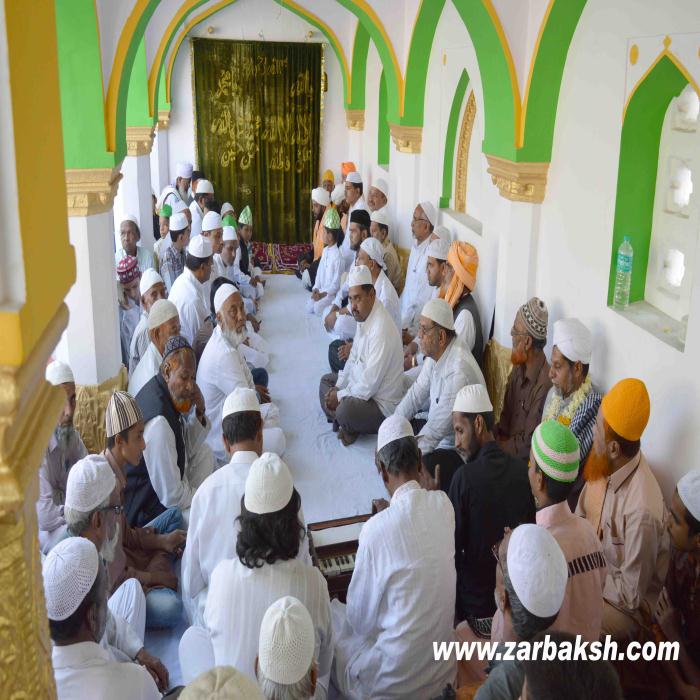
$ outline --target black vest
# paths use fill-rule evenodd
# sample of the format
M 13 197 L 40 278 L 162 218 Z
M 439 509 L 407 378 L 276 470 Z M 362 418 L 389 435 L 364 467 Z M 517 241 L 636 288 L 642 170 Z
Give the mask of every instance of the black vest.
M 483 354 L 484 349 L 483 336 L 480 316 L 477 305 L 471 293 L 462 297 L 453 309 L 454 320 L 456 320 L 460 312 L 464 310 L 468 311 L 472 315 L 475 327 L 475 341 L 472 353 L 480 368 L 482 368 Z
M 127 465 L 126 472 L 125 505 L 127 523 L 133 527 L 142 527 L 166 510 L 152 487 L 144 456 L 137 466 Z M 185 470 L 186 452 L 180 416 L 173 405 L 167 386 L 160 372 L 144 385 L 135 398 L 142 412 L 145 423 L 158 416 L 163 416 L 167 421 L 175 436 L 178 467 L 181 479 Z
M 239 238 L 240 244 L 239 248 L 241 252 L 240 258 L 240 262 L 239 266 L 242 273 L 246 275 L 251 276 L 249 259 L 249 254 L 247 244 Z

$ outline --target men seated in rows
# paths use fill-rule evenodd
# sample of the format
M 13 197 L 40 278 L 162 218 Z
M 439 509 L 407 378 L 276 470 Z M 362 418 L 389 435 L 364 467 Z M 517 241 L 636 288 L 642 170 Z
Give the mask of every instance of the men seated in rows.
M 117 286 L 121 355 L 123 364 L 128 367 L 129 363 L 129 351 L 133 335 L 141 317 L 139 289 L 141 275 L 136 258 L 127 255 L 120 260 L 116 269 L 118 282 Z
M 307 303 L 307 312 L 322 316 L 325 309 L 332 304 L 334 298 L 341 286 L 341 276 L 343 272 L 343 262 L 342 255 L 338 246 L 338 237 L 341 232 L 340 221 L 337 210 L 329 207 L 325 212 L 323 221 L 325 241 L 325 247 L 319 264 L 314 287 Z
M 593 432 L 602 396 L 592 384 L 589 370 L 592 353 L 592 337 L 590 331 L 577 319 L 572 318 L 556 321 L 553 328 L 553 346 L 551 356 L 550 378 L 553 384 L 546 397 L 542 416 L 542 420 L 555 419 L 571 428 L 579 443 L 581 462 L 585 464 L 593 442 Z M 576 509 L 578 498 L 584 483 L 583 474 L 580 473 L 568 500 L 572 511 Z
M 148 318 L 150 310 L 157 300 L 165 299 L 167 295 L 165 285 L 160 275 L 153 269 L 148 268 L 142 275 L 139 284 L 141 311 L 141 316 L 132 336 L 129 361 L 129 376 L 132 375 L 141 358 L 145 353 L 149 343 L 148 324 Z
M 93 543 L 85 538 L 74 537 L 63 540 L 46 557 L 42 568 L 45 600 L 52 646 L 52 664 L 59 700 L 77 700 L 81 698 L 92 697 L 108 700 L 120 700 L 125 697 L 143 700 L 159 700 L 162 696 L 148 670 L 137 663 L 119 663 L 99 643 L 104 636 L 108 618 L 107 593 L 108 574 Z
M 391 499 L 389 505 L 367 521 L 361 531 L 355 565 L 347 596 L 347 606 L 334 600 L 332 608 L 335 641 L 334 683 L 343 696 L 370 698 L 432 698 L 438 696 L 448 683 L 453 683 L 456 676 L 455 659 L 436 661 L 433 656 L 433 644 L 453 640 L 455 589 L 454 511 L 446 495 L 442 491 L 431 492 L 420 488 L 421 455 L 411 425 L 405 418 L 393 414 L 379 428 L 375 463 Z
M 185 162 L 178 162 L 175 169 L 176 177 L 175 181 L 164 188 L 157 203 L 160 208 L 166 204 L 173 207 L 175 203 L 179 201 L 186 205 L 188 204 L 190 184 L 193 172 L 193 167 L 191 163 Z
M 211 244 L 213 255 L 211 280 L 221 276 L 225 276 L 225 270 L 221 264 L 221 260 L 220 255 L 223 243 L 223 227 L 220 214 L 214 211 L 207 211 L 202 220 L 202 230 L 201 235 L 209 240 Z
M 385 271 L 391 282 L 398 294 L 403 288 L 403 280 L 404 274 L 395 248 L 389 237 L 389 217 L 388 212 L 384 209 L 372 211 L 370 218 L 370 233 L 372 237 L 379 241 L 382 246 Z
M 318 683 L 326 696 L 333 654 L 333 640 L 328 589 L 320 570 L 298 556 L 306 538 L 305 526 L 300 518 L 301 501 L 287 466 L 276 454 L 264 453 L 251 464 L 246 481 L 236 543 L 236 557 L 220 561 L 211 576 L 204 612 L 205 628 L 191 627 L 180 641 L 180 660 L 190 656 L 201 656 L 209 640 L 213 652 L 208 665 L 231 665 L 253 678 L 262 622 L 268 607 L 283 596 L 294 596 L 306 607 L 313 621 L 314 633 L 314 652 L 318 665 Z
M 367 205 L 370 213 L 383 209 L 387 206 L 388 201 L 389 187 L 387 182 L 382 178 L 378 178 L 369 188 L 367 196 Z
M 455 398 L 460 390 L 467 385 L 482 385 L 485 381 L 482 373 L 471 353 L 461 340 L 456 337 L 451 308 L 443 299 L 432 299 L 424 305 L 419 321 L 418 336 L 425 359 L 418 376 L 396 408 L 396 413 L 413 422 L 425 469 L 434 474 L 437 463 L 441 465 L 441 488 L 446 492 L 453 472 L 462 465 L 462 459 L 456 451 L 452 423 L 452 414 Z
M 593 454 L 595 461 L 603 463 L 608 480 L 597 532 L 601 541 L 607 564 L 607 575 L 603 592 L 604 600 L 602 631 L 620 641 L 635 640 L 641 628 L 647 628 L 654 612 L 667 572 L 669 560 L 669 538 L 664 525 L 666 512 L 661 490 L 641 450 L 640 440 L 649 419 L 650 403 L 646 388 L 642 380 L 630 378 L 619 381 L 603 398 L 593 429 Z M 577 514 L 588 517 L 586 492 L 590 485 L 589 481 L 581 493 Z
M 140 230 L 136 217 L 128 213 L 120 223 L 120 237 L 121 247 L 115 253 L 115 264 L 118 264 L 125 256 L 131 256 L 137 259 L 139 269 L 143 272 L 147 269 L 154 267 L 153 253 L 147 248 L 138 245 L 141 238 Z
M 328 419 L 338 430 L 338 436 L 345 446 L 353 443 L 359 434 L 375 434 L 384 419 L 393 413 L 401 398 L 403 390 L 403 368 L 401 338 L 394 322 L 376 295 L 370 272 L 365 265 L 351 267 L 349 274 L 349 300 L 353 316 L 358 326 L 350 354 L 342 371 L 325 375 L 321 378 L 319 390 L 320 403 Z
M 493 436 L 493 408 L 484 383 L 466 386 L 460 390 L 454 401 L 452 416 L 456 447 L 466 462 L 455 472 L 449 487 L 449 498 L 455 511 L 455 562 L 457 574 L 457 619 L 465 622 L 469 629 L 464 630 L 470 638 L 487 639 L 491 636 L 492 621 L 495 611 L 493 592 L 496 581 L 496 569 L 493 564 L 492 548 L 503 536 L 504 528 L 514 528 L 521 524 L 534 522 L 534 504 L 523 463 L 501 451 Z
M 326 169 L 322 175 L 322 188 L 326 190 L 330 195 L 335 185 L 335 179 L 334 172 L 330 169 Z
M 170 241 L 169 230 L 169 220 L 173 213 L 172 205 L 166 204 L 157 210 L 156 217 L 158 221 L 158 237 L 154 244 L 154 259 L 157 271 L 159 270 L 161 257 L 164 250 L 163 246 L 168 246 Z
M 131 526 L 143 526 L 168 508 L 176 507 L 183 511 L 189 508 L 194 492 L 214 468 L 214 456 L 205 441 L 211 426 L 206 416 L 204 401 L 195 381 L 196 363 L 194 352 L 183 336 L 172 336 L 166 343 L 159 373 L 146 383 L 135 397 L 145 421 L 145 447 L 142 461 L 128 470 L 125 496 L 127 520 Z
M 76 390 L 74 376 L 69 366 L 59 361 L 53 361 L 47 366 L 45 374 L 46 380 L 54 386 L 60 387 L 64 393 L 64 405 L 53 433 L 50 438 L 39 471 L 39 497 L 37 503 L 37 516 L 41 551 L 45 554 L 58 542 L 66 536 L 66 527 L 64 511 L 67 477 L 73 465 L 87 455 L 87 451 L 79 433 L 74 426 L 74 417 L 76 406 Z
M 535 428 L 540 422 L 547 393 L 551 387 L 550 370 L 544 351 L 547 339 L 548 310 L 544 302 L 535 296 L 518 309 L 511 331 L 511 360 L 513 368 L 508 378 L 501 415 L 495 429 L 495 436 L 504 451 L 525 460 L 529 459 L 531 438 Z
M 193 190 L 194 194 L 193 201 L 188 205 L 192 216 L 191 224 L 192 239 L 201 234 L 202 228 L 202 221 L 205 214 L 205 210 L 207 202 L 214 199 L 214 189 L 211 182 L 202 178 L 195 181 L 193 177 Z
M 187 257 L 187 249 L 190 239 L 190 228 L 185 213 L 174 213 L 170 219 L 170 228 L 169 235 L 172 243 L 164 249 L 160 266 L 160 272 L 169 295 L 174 283 L 184 271 Z
M 353 220 L 351 215 L 357 210 L 363 210 L 369 215 L 367 211 L 367 206 L 363 197 L 363 184 L 362 179 L 359 173 L 355 171 L 348 174 L 345 184 L 345 200 L 348 206 L 348 210 L 341 220 L 341 226 L 344 232 L 344 238 L 341 245 L 341 252 L 344 263 L 344 269 L 346 272 L 354 262 L 354 252 L 351 247 L 350 232 L 350 226 Z
M 312 200 L 312 212 L 314 224 L 312 233 L 313 251 L 313 261 L 317 260 L 322 256 L 324 245 L 323 217 L 326 210 L 331 205 L 330 193 L 321 186 L 312 190 L 311 196 Z
M 211 243 L 206 237 L 200 235 L 191 240 L 186 258 L 185 270 L 175 281 L 167 298 L 177 306 L 181 327 L 181 333 L 191 345 L 202 325 L 208 321 L 209 313 L 208 282 L 210 278 L 213 262 L 213 255 Z
M 266 450 L 283 454 L 285 447 L 284 433 L 279 427 L 279 412 L 276 405 L 272 403 L 266 386 L 256 385 L 241 350 L 247 337 L 246 316 L 242 297 L 234 285 L 227 282 L 217 289 L 214 301 L 217 325 L 203 352 L 197 371 L 197 384 L 201 391 L 206 408 L 206 415 L 211 427 L 206 440 L 219 465 L 225 464 L 227 457 L 221 437 L 222 407 L 228 395 L 238 387 L 253 389 L 257 392 L 263 405 L 263 418 L 267 424 L 264 435 Z

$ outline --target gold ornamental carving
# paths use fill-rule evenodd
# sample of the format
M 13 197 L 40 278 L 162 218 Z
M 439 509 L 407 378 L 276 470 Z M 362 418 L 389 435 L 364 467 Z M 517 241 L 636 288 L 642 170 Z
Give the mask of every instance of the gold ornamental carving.
M 119 182 L 122 177 L 119 164 L 113 168 L 77 169 L 65 169 L 67 196 L 67 207 L 69 216 L 88 216 L 106 212 L 112 209 Z
M 392 139 L 396 147 L 399 152 L 416 154 L 421 152 L 422 138 L 422 126 L 404 126 L 396 124 L 390 124 L 390 131 Z
M 465 108 L 460 131 L 457 154 L 456 171 L 455 196 L 455 210 L 462 213 L 466 213 L 466 205 L 467 183 L 469 151 L 476 112 L 476 102 L 473 90 L 470 94 Z
M 487 388 L 494 410 L 494 418 L 498 422 L 503 406 L 508 378 L 512 368 L 511 355 L 511 349 L 502 345 L 492 338 L 488 341 L 484 353 L 484 376 Z
M 152 126 L 130 126 L 126 128 L 126 143 L 128 156 L 140 156 L 150 154 L 152 148 L 154 135 L 154 130 Z
M 158 123 L 157 121 L 158 130 L 161 131 L 167 130 L 169 126 L 170 116 L 170 110 L 159 110 L 158 115 Z
M 346 109 L 346 121 L 348 129 L 352 130 L 363 131 L 365 126 L 365 109 Z
M 489 165 L 487 171 L 491 176 L 493 184 L 497 186 L 501 195 L 505 198 L 514 201 L 533 203 L 541 203 L 545 195 L 549 162 L 515 162 L 492 155 L 486 154 Z

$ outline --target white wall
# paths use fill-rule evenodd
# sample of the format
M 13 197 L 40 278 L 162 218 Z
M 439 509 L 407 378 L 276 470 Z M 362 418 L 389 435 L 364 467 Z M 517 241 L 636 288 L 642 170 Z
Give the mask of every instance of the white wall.
M 261 30 L 266 41 L 304 41 L 307 30 L 314 30 L 313 41 L 325 40 L 316 28 L 271 0 L 240 0 L 201 23 L 191 32 L 191 36 L 220 39 L 258 40 Z M 171 87 L 171 113 L 168 140 L 171 179 L 173 179 L 176 162 L 186 160 L 196 164 L 194 137 L 194 125 L 191 72 L 191 55 L 189 42 L 187 38 L 182 44 L 174 64 Z M 340 162 L 346 159 L 346 127 L 343 97 L 343 81 L 339 63 L 332 48 L 327 44 L 325 48 L 325 68 L 328 78 L 328 91 L 324 95 L 324 117 L 321 139 L 320 171 L 330 168 L 335 171 L 338 182 Z M 212 34 L 207 33 L 207 26 L 215 27 Z

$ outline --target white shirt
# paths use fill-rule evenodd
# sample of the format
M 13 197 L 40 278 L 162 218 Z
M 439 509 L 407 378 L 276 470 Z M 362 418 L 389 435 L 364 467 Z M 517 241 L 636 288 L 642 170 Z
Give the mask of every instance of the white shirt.
M 339 289 L 344 264 L 342 256 L 338 247 L 336 244 L 324 247 L 317 271 L 314 288 L 321 293 L 326 293 L 329 297 L 333 297 Z
M 141 358 L 129 380 L 128 391 L 134 398 L 144 385 L 154 376 L 158 373 L 163 359 L 156 346 L 151 341 L 144 354 Z
M 455 519 L 452 505 L 444 491 L 425 491 L 414 480 L 396 489 L 389 507 L 368 520 L 361 531 L 355 567 L 348 592 L 343 625 L 336 629 L 336 671 L 354 698 L 432 698 L 439 695 L 447 684 L 455 681 L 456 661 L 433 661 L 433 642 L 452 642 L 456 585 L 454 538 Z
M 52 662 L 57 689 L 58 700 L 83 700 L 88 697 L 103 700 L 160 700 L 161 695 L 146 668 L 134 663 L 117 663 L 95 642 L 82 642 L 65 646 L 52 646 Z
M 139 269 L 142 274 L 146 269 L 154 267 L 154 261 L 153 254 L 149 249 L 137 244 L 136 249 L 136 257 Z M 115 253 L 115 265 L 119 263 L 127 254 L 123 248 L 119 248 Z
M 399 297 L 393 285 L 382 269 L 374 285 L 377 297 L 381 302 L 395 323 L 400 333 L 401 330 L 401 311 Z
M 476 338 L 476 328 L 474 318 L 471 312 L 467 309 L 463 309 L 454 321 L 454 325 L 457 336 L 463 340 L 465 344 L 470 350 L 474 349 Z
M 163 204 L 170 204 L 171 208 L 175 204 L 176 200 L 179 200 L 185 204 L 187 203 L 181 196 L 175 185 L 171 184 L 166 186 L 161 193 L 160 198 L 157 203 L 158 210 L 162 209 Z
M 202 221 L 204 216 L 204 212 L 197 202 L 193 200 L 190 204 L 189 207 L 191 214 L 192 221 L 191 226 L 191 239 L 201 234 L 202 226 Z
M 412 336 L 416 337 L 419 317 L 423 307 L 432 297 L 435 291 L 428 283 L 427 270 L 427 252 L 430 241 L 429 237 L 419 245 L 414 240 L 409 258 L 404 288 L 401 297 L 402 328 L 408 329 Z
M 452 414 L 455 397 L 459 390 L 470 384 L 485 384 L 483 374 L 471 352 L 459 338 L 454 338 L 438 361 L 425 357 L 420 373 L 396 409 L 396 413 L 410 420 L 422 411 L 424 406 L 429 405 L 426 423 L 417 436 L 419 446 L 424 455 L 440 448 L 454 448 L 454 434 L 452 424 Z
M 133 374 L 133 372 L 138 364 L 142 356 L 145 352 L 150 341 L 148 326 L 148 312 L 142 309 L 139 321 L 132 335 L 129 353 L 129 375 Z
M 191 345 L 200 328 L 209 316 L 209 306 L 206 297 L 206 289 L 204 284 L 200 283 L 189 268 L 185 267 L 182 274 L 175 280 L 168 296 L 169 300 L 174 303 L 178 310 L 181 327 L 181 335 L 187 339 Z
M 344 239 L 341 247 L 341 251 L 344 263 L 345 272 L 354 264 L 355 258 L 355 252 L 350 247 L 350 234 L 351 214 L 356 210 L 365 210 L 369 214 L 369 209 L 365 202 L 364 197 L 361 195 L 357 202 L 348 209 L 347 216 L 347 225 L 344 234 Z
M 105 631 L 99 644 L 101 648 L 109 654 L 112 659 L 117 660 L 112 650 L 116 649 L 130 659 L 134 659 L 138 653 L 144 646 L 143 641 L 128 622 L 120 616 L 116 615 L 115 616 L 108 607 Z
M 262 619 L 269 606 L 283 596 L 295 596 L 307 609 L 313 622 L 315 631 L 315 656 L 318 666 L 318 682 L 316 698 L 326 698 L 333 654 L 333 635 L 330 614 L 330 601 L 326 582 L 318 569 L 297 559 L 266 564 L 259 568 L 249 569 L 237 558 L 221 561 L 212 574 L 204 615 L 205 624 L 211 637 L 216 666 L 229 665 L 255 679 L 254 662 L 258 652 L 259 636 Z M 454 605 L 454 581 L 452 599 Z M 448 539 L 453 543 L 453 534 Z
M 351 396 L 364 400 L 374 399 L 380 409 L 385 416 L 391 415 L 401 399 L 403 392 L 403 352 L 400 334 L 391 317 L 379 300 L 375 299 L 372 310 L 364 322 L 358 322 L 354 342 L 344 369 L 339 373 L 336 384 L 338 400 Z

